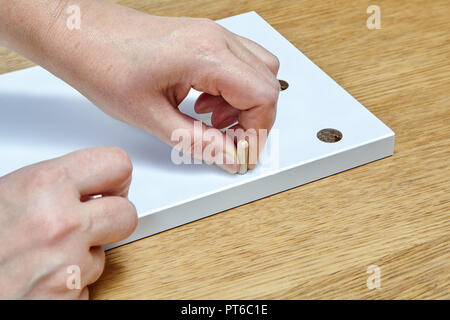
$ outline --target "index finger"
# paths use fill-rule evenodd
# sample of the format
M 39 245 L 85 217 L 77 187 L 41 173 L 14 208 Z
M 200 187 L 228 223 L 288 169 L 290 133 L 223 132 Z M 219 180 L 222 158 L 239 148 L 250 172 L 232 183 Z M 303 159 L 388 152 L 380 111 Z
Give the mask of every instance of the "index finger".
M 79 192 L 81 197 L 96 195 L 101 195 L 106 196 L 110 195 L 127 197 L 129 187 L 131 180 L 132 168 L 132 164 L 126 152 L 117 147 L 99 147 L 75 151 L 58 159 L 67 170 L 68 175 L 75 184 Z
M 272 127 L 276 116 L 276 107 L 280 88 L 278 80 L 273 76 L 276 82 L 268 81 L 267 76 L 262 74 L 230 53 L 220 65 L 213 66 L 212 71 L 210 68 L 199 84 L 193 88 L 213 95 L 222 96 L 227 103 L 232 107 L 240 110 L 238 117 L 239 124 L 235 128 L 241 128 L 248 133 L 249 151 L 250 155 L 249 168 L 254 168 L 264 145 L 268 134 Z M 256 136 L 256 139 L 252 139 L 252 137 Z
M 279 84 L 274 75 L 275 81 L 268 81 L 266 76 L 261 74 L 253 68 L 236 57 L 232 53 L 228 53 L 220 62 L 210 66 L 204 66 L 196 71 L 198 75 L 196 78 L 201 79 L 193 84 L 194 89 L 208 93 L 217 96 L 221 96 L 233 107 L 242 111 L 239 120 L 241 126 L 245 129 L 265 129 L 270 130 L 275 119 L 277 102 L 279 93 Z

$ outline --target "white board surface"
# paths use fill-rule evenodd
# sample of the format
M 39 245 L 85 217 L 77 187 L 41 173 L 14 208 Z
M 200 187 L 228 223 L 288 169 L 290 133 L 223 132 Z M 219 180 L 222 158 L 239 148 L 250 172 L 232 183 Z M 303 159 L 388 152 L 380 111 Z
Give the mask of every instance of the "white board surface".
M 254 12 L 250 12 L 217 21 L 231 31 L 258 42 L 276 55 L 281 63 L 278 77 L 289 82 L 289 89 L 280 93 L 276 122 L 273 128 L 279 132 L 278 142 L 278 163 L 274 167 L 272 162 L 260 166 L 244 175 L 230 175 L 213 166 L 207 165 L 174 165 L 170 159 L 171 148 L 145 132 L 122 123 L 106 115 L 75 90 L 40 67 L 35 67 L 6 74 L 0 76 L 0 176 L 24 166 L 43 160 L 53 158 L 83 148 L 106 145 L 120 146 L 129 153 L 134 165 L 133 179 L 129 196 L 136 206 L 139 214 L 139 224 L 134 234 L 124 241 L 106 246 L 110 248 L 178 226 L 239 205 L 391 155 L 394 147 L 394 133 L 355 99 Z M 343 132 L 343 139 L 336 143 L 325 143 L 317 139 L 316 133 L 323 128 L 334 128 Z M 209 121 L 193 111 L 193 105 L 199 93 L 192 91 L 179 108 L 184 112 L 202 120 Z

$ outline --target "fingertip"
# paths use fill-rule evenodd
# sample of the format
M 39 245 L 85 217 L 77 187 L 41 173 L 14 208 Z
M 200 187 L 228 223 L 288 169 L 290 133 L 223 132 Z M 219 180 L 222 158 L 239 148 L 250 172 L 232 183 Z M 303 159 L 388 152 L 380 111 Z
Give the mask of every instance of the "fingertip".
M 239 171 L 239 166 L 236 164 L 217 164 L 217 166 L 228 173 L 233 174 L 233 175 L 238 173 Z
M 124 198 L 116 196 L 107 196 L 85 202 L 84 206 L 89 222 L 88 226 L 85 229 L 90 239 L 90 244 L 94 246 L 99 246 L 123 240 L 130 236 L 136 228 L 138 223 L 138 216 L 136 208 L 132 202 Z
M 138 215 L 137 210 L 135 206 L 131 201 L 127 200 L 129 206 L 129 210 L 125 210 L 124 212 L 127 216 L 124 220 L 126 221 L 124 231 L 125 236 L 123 237 L 125 238 L 131 235 L 135 230 L 137 226 L 138 222 Z
M 237 174 L 239 171 L 240 166 L 239 165 L 237 160 L 237 156 L 235 152 L 232 154 L 228 152 L 224 152 L 226 153 L 223 153 L 221 158 L 223 159 L 222 163 L 216 163 L 217 166 L 223 170 L 231 174 Z
M 132 161 L 131 160 L 127 152 L 123 149 L 119 147 L 115 146 L 111 146 L 109 147 L 102 147 L 106 149 L 105 150 L 113 160 L 114 164 L 115 164 L 117 169 L 118 169 L 122 172 L 123 176 L 128 177 L 132 175 L 133 167 Z
M 94 195 L 104 194 L 115 195 L 127 190 L 131 181 L 133 166 L 130 158 L 124 150 L 118 147 L 112 146 L 103 146 L 75 151 L 58 159 L 66 169 L 70 177 L 78 190 L 81 199 Z

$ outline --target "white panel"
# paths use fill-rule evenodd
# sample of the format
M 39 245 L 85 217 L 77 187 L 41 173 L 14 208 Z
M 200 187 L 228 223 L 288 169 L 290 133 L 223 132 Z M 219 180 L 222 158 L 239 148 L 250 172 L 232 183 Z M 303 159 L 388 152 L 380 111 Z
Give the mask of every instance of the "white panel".
M 145 132 L 114 120 L 100 111 L 75 90 L 40 67 L 36 67 L 0 76 L 0 150 L 1 162 L 0 175 L 38 161 L 59 156 L 81 148 L 105 145 L 118 145 L 128 152 L 134 164 L 133 182 L 130 191 L 130 199 L 136 204 L 140 219 L 138 227 L 134 234 L 122 244 L 303 184 L 393 154 L 394 133 L 253 11 L 218 21 L 230 30 L 258 42 L 279 57 L 281 63 L 279 78 L 289 82 L 289 89 L 280 93 L 277 116 L 274 129 L 279 130 L 279 148 L 278 165 L 275 169 L 271 161 L 244 175 L 230 175 L 213 166 L 205 165 L 174 165 L 170 159 L 171 148 Z M 336 143 L 325 143 L 318 140 L 315 133 L 324 128 L 334 128 L 343 132 L 343 139 Z M 208 122 L 204 116 L 196 115 L 192 107 L 198 92 L 192 91 L 180 107 L 181 111 Z M 269 148 L 275 141 L 269 141 Z

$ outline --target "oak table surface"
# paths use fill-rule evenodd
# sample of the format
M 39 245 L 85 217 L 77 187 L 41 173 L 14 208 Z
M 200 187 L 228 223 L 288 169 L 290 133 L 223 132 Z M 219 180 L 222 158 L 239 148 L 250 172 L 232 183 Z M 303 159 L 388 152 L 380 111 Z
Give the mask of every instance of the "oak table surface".
M 105 272 L 98 282 L 90 286 L 91 297 L 97 299 L 184 299 L 334 299 L 338 298 L 387 299 L 450 299 L 450 42 L 450 4 L 449 0 L 429 1 L 318 1 L 234 1 L 116 0 L 116 2 L 156 15 L 205 17 L 218 19 L 253 10 L 259 14 L 396 133 L 395 154 L 390 157 L 319 180 L 126 245 L 107 252 Z M 29 67 L 32 63 L 5 49 L 0 49 L 0 73 Z M 371 3 L 381 7 L 381 29 L 369 30 L 365 24 L 369 14 L 365 11 Z M 377 265 L 381 271 L 381 288 L 369 290 L 366 284 L 369 265 Z

